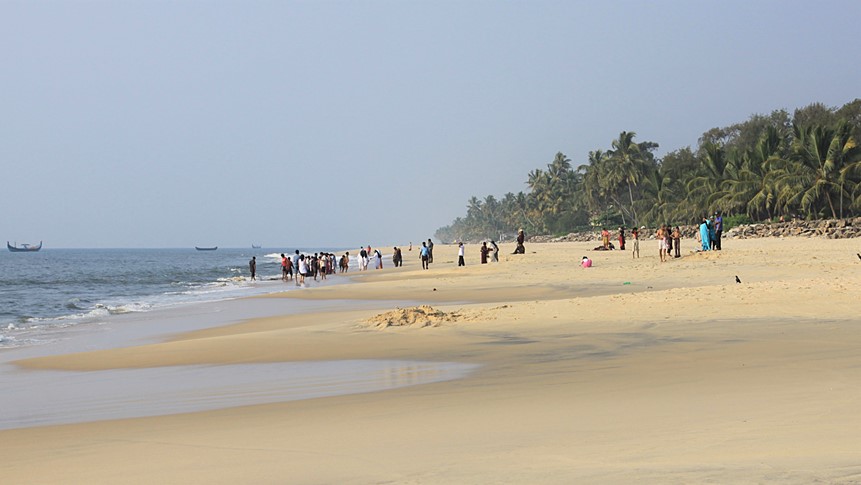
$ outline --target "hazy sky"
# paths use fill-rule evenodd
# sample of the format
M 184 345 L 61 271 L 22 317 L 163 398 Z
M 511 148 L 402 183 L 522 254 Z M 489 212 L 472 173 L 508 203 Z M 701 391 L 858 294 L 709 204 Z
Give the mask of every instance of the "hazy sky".
M 560 150 L 579 166 L 591 150 L 607 148 L 623 129 L 660 144 L 659 154 L 696 143 L 702 132 L 780 108 L 791 110 L 817 101 L 836 107 L 861 96 L 861 65 L 858 61 L 860 1 L 503 1 L 272 1 L 0 1 L 0 239 L 59 247 L 246 247 L 255 242 L 274 247 L 386 245 L 420 241 L 465 212 L 467 198 L 524 190 L 528 171 L 546 166 Z

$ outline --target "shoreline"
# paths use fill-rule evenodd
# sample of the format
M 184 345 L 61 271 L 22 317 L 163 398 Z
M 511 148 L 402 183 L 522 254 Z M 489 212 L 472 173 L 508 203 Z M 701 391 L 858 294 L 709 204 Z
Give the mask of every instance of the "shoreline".
M 630 251 L 586 252 L 589 243 L 528 244 L 526 255 L 502 254 L 500 264 L 477 265 L 477 246 L 468 247 L 467 268 L 456 268 L 454 246 L 435 246 L 435 262 L 427 272 L 407 253 L 404 269 L 353 275 L 357 283 L 247 299 L 242 305 L 306 303 L 344 302 L 340 310 L 256 318 L 176 335 L 166 340 L 125 348 L 33 358 L 16 364 L 28 369 L 115 369 L 183 365 L 386 358 L 479 364 L 481 369 L 461 379 L 386 391 L 166 416 L 0 431 L 0 442 L 9 452 L 0 470 L 13 483 L 43 482 L 142 483 L 165 481 L 192 483 L 377 483 L 384 481 L 429 483 L 500 482 L 512 483 L 718 481 L 810 482 L 815 480 L 836 481 L 857 475 L 861 444 L 856 402 L 861 402 L 859 344 L 857 291 L 861 278 L 853 240 L 774 239 L 728 241 L 722 253 L 688 253 L 695 243 L 683 240 L 684 257 L 660 265 L 648 239 L 641 246 L 641 260 L 632 262 Z M 406 324 L 378 327 L 373 322 L 382 312 L 427 303 L 447 317 L 433 325 Z M 582 269 L 575 265 L 583 253 L 593 258 L 594 268 Z M 147 464 L 134 459 L 145 452 Z

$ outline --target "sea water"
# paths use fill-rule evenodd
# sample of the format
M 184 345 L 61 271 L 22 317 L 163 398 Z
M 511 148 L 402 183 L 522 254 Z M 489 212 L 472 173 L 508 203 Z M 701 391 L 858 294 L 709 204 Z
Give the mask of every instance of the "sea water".
M 19 359 L 144 344 L 162 340 L 167 335 L 231 323 L 244 319 L 329 309 L 340 302 L 269 299 L 245 300 L 237 297 L 281 291 L 298 291 L 294 283 L 280 281 L 280 252 L 269 250 L 223 249 L 204 252 L 176 249 L 59 249 L 33 253 L 13 253 L 0 255 L 0 317 L 3 323 L 0 345 L 0 429 L 7 429 L 190 412 L 384 390 L 462 378 L 478 366 L 462 363 L 377 360 L 282 362 L 251 364 L 171 366 L 140 369 L 116 369 L 88 372 L 20 369 L 13 363 Z M 259 282 L 249 282 L 248 259 L 257 255 Z M 381 302 L 350 302 L 350 307 L 374 306 Z M 324 284 L 337 284 L 345 278 L 331 278 Z
M 139 312 L 189 303 L 220 300 L 276 291 L 293 290 L 295 285 L 280 282 L 280 252 L 288 253 L 288 249 L 218 249 L 214 251 L 198 251 L 193 248 L 183 249 L 58 249 L 46 248 L 39 252 L 23 253 L 0 252 L 0 349 L 41 343 L 52 339 L 55 331 L 83 324 L 98 324 L 111 315 Z M 254 255 L 257 259 L 258 282 L 250 282 L 249 261 Z M 343 250 L 322 249 L 339 255 Z M 317 251 L 300 250 L 305 254 Z

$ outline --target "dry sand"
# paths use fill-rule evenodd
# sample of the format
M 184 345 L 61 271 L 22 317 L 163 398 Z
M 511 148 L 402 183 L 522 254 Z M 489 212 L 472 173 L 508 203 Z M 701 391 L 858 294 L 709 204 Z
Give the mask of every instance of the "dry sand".
M 193 364 L 351 359 L 410 359 L 481 364 L 480 369 L 464 379 L 395 390 L 168 416 L 0 431 L 0 475 L 3 483 L 618 483 L 762 483 L 861 482 L 861 260 L 861 240 L 792 239 L 727 240 L 721 253 L 692 254 L 661 264 L 654 241 L 642 241 L 640 260 L 632 260 L 630 252 L 591 252 L 589 243 L 529 244 L 525 255 L 503 254 L 499 264 L 478 265 L 478 247 L 467 247 L 467 268 L 456 268 L 455 247 L 436 245 L 433 269 L 422 271 L 415 251 L 405 253 L 406 267 L 354 275 L 355 283 L 289 292 L 268 298 L 332 299 L 332 312 L 261 319 L 175 336 L 164 343 L 20 361 L 24 368 L 85 370 Z M 350 300 L 380 301 L 378 310 L 350 310 Z M 583 270 L 576 264 L 588 253 L 595 267 Z

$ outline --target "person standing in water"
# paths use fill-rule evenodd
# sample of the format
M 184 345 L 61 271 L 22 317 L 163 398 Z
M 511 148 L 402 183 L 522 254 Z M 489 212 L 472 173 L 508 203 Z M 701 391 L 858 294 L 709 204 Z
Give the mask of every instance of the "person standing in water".
M 253 256 L 251 260 L 249 262 L 249 267 L 251 275 L 251 281 L 255 281 L 256 279 L 256 256 Z

